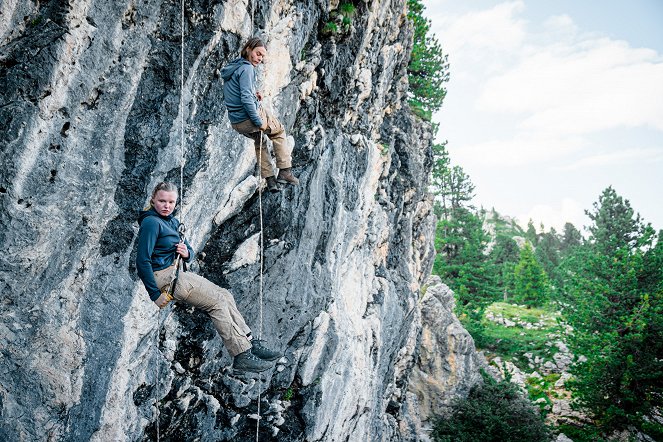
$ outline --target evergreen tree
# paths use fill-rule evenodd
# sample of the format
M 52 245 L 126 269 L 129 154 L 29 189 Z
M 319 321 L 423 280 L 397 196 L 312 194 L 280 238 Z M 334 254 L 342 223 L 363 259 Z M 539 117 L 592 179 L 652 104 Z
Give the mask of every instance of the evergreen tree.
M 514 269 L 514 294 L 517 302 L 523 303 L 528 306 L 533 306 L 542 305 L 547 301 L 549 290 L 549 283 L 545 272 L 536 259 L 529 241 L 521 250 L 519 262 Z
M 557 273 L 560 262 L 560 257 L 561 241 L 554 228 L 551 228 L 549 232 L 541 234 L 535 253 L 537 260 L 541 265 L 551 281 L 557 281 Z
M 494 284 L 494 270 L 485 253 L 489 238 L 483 228 L 482 219 L 469 209 L 460 207 L 454 210 L 452 218 L 448 221 L 443 220 L 438 223 L 438 233 L 436 237 L 436 250 L 440 251 L 436 257 L 433 270 L 456 291 L 460 308 L 469 305 L 473 308 L 485 305 L 496 300 L 496 290 Z
M 561 256 L 566 256 L 576 247 L 580 246 L 582 242 L 582 236 L 579 230 L 571 223 L 567 222 L 564 226 L 564 230 L 561 241 L 560 248 L 560 252 Z
M 430 121 L 433 112 L 440 108 L 446 95 L 446 90 L 442 85 L 449 80 L 449 71 L 448 56 L 444 54 L 436 37 L 430 33 L 430 21 L 423 16 L 424 7 L 420 0 L 408 0 L 408 18 L 412 21 L 414 29 L 413 46 L 408 67 L 409 91 L 409 101 L 412 111 L 423 119 Z
M 631 251 L 650 239 L 644 235 L 646 227 L 640 218 L 640 214 L 635 214 L 628 200 L 624 200 L 611 186 L 603 191 L 598 201 L 594 203 L 592 211 L 585 211 L 593 223 L 589 226 L 590 242 L 596 247 L 598 252 L 608 255 L 612 255 L 619 249 L 624 248 Z
M 503 295 L 504 301 L 508 300 L 507 294 L 513 291 L 514 280 L 513 276 L 516 263 L 519 261 L 520 251 L 516 241 L 511 237 L 504 234 L 497 234 L 495 240 L 495 244 L 489 254 L 489 260 L 495 267 L 496 285 L 500 290 Z
M 569 383 L 578 406 L 590 413 L 599 429 L 606 433 L 634 427 L 655 437 L 663 437 L 663 427 L 647 417 L 659 406 L 663 391 L 663 297 L 662 282 L 661 249 L 653 244 L 655 239 L 650 226 L 645 226 L 626 201 L 609 186 L 601 195 L 588 214 L 593 222 L 589 227 L 590 243 L 577 249 L 565 262 L 565 288 L 568 298 L 565 314 L 573 331 L 568 340 L 574 355 L 583 355 L 586 359 L 578 361 L 571 369 L 575 380 Z
M 461 398 L 454 401 L 451 414 L 447 419 L 442 419 L 436 424 L 432 435 L 435 442 L 476 442 L 480 441 L 519 442 L 547 442 L 551 439 L 549 433 L 540 415 L 527 399 L 523 397 L 516 385 L 506 381 L 497 382 L 484 373 L 484 383 L 474 386 L 471 390 L 467 398 Z
M 526 240 L 528 240 L 532 245 L 536 246 L 538 242 L 538 236 L 532 220 L 531 218 L 528 222 L 527 229 L 525 235 Z

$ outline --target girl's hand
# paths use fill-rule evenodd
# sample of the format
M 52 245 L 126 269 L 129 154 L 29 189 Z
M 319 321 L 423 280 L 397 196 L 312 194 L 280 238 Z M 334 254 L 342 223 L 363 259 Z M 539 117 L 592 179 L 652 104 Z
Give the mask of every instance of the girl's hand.
M 168 301 L 165 295 L 163 294 L 162 293 L 158 299 L 153 302 L 160 308 L 160 309 L 165 307 L 168 303 Z
M 184 259 L 188 259 L 189 257 L 189 251 L 185 243 L 178 243 L 176 252 Z

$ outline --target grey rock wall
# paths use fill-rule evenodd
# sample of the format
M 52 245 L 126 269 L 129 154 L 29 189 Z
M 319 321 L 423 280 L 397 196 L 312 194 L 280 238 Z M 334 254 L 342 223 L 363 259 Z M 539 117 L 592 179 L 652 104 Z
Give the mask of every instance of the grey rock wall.
M 476 351 L 473 339 L 453 313 L 455 302 L 454 294 L 441 280 L 437 275 L 432 275 L 427 281 L 424 294 L 419 303 L 420 340 L 410 375 L 406 394 L 402 401 L 401 432 L 404 440 L 414 440 L 427 441 L 437 418 L 449 414 L 453 405 L 453 400 L 459 397 L 465 397 L 476 383 L 482 382 L 481 369 L 491 372 L 483 356 Z
M 411 117 L 405 106 L 406 68 L 411 36 L 403 0 L 357 2 L 351 28 L 330 36 L 321 32 L 335 4 L 317 1 L 185 1 L 183 61 L 180 57 L 180 2 L 156 0 L 7 1 L 0 8 L 0 246 L 0 440 L 155 440 L 210 440 L 254 440 L 258 414 L 260 440 L 401 440 L 402 405 L 420 332 L 417 296 L 432 266 L 434 218 L 426 189 L 431 165 L 431 128 Z M 232 291 L 250 326 L 285 354 L 277 368 L 260 376 L 237 377 L 228 368 L 231 360 L 205 315 L 178 304 L 158 313 L 134 272 L 137 209 L 144 207 L 152 186 L 164 179 L 179 183 L 181 175 L 184 183 L 181 217 L 198 257 L 192 269 Z M 294 169 L 302 185 L 258 198 L 252 146 L 230 128 L 224 109 L 219 69 L 237 55 L 241 42 L 254 32 L 266 39 L 270 58 L 260 73 L 267 102 L 284 123 L 293 146 Z M 260 291 L 259 205 L 264 212 L 264 290 Z

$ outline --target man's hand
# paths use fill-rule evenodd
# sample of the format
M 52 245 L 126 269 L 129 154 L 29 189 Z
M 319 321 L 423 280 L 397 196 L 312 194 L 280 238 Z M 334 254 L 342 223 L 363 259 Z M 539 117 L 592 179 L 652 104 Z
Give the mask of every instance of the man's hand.
M 260 101 L 262 101 L 263 97 L 261 93 L 262 92 L 257 91 L 256 94 L 257 99 Z

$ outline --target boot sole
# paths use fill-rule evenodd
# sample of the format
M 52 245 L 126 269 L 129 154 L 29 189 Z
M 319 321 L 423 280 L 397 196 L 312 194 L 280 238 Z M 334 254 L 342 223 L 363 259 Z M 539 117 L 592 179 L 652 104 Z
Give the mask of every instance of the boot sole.
M 274 367 L 272 366 L 266 368 L 261 370 L 255 369 L 245 369 L 237 368 L 233 367 L 233 374 L 238 375 L 249 373 L 261 373 L 269 370 Z
M 260 359 L 265 361 L 272 362 L 277 360 L 281 358 L 282 356 L 283 355 L 279 355 L 272 358 L 268 358 L 262 357 L 259 356 L 254 354 L 254 356 L 258 357 Z
M 299 183 L 290 182 L 290 181 L 276 179 L 279 184 L 289 184 L 295 186 L 299 185 Z

